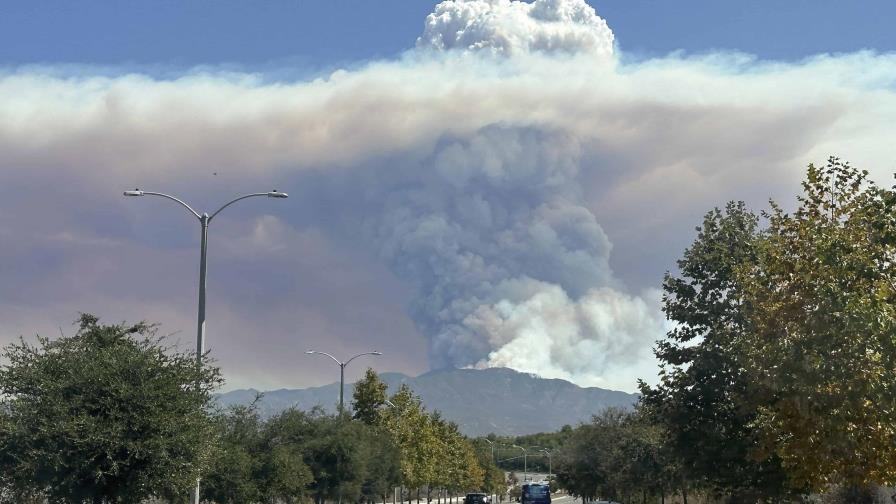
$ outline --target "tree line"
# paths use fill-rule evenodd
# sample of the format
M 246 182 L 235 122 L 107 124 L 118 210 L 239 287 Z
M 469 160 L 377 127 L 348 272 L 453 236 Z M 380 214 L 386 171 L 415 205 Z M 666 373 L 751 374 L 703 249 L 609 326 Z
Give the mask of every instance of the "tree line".
M 684 502 L 700 493 L 706 503 L 798 502 L 810 495 L 843 494 L 843 502 L 872 502 L 877 485 L 896 486 L 896 191 L 868 181 L 868 174 L 832 157 L 824 167 L 810 166 L 792 211 L 772 201 L 769 210 L 756 215 L 741 201 L 707 213 L 695 239 L 678 262 L 677 272 L 665 275 L 663 309 L 674 328 L 656 344 L 655 353 L 661 365 L 658 385 L 640 384 L 641 398 L 634 412 L 608 411 L 575 430 L 558 454 L 558 481 L 578 495 L 622 499 L 626 502 L 663 502 L 671 495 Z
M 0 503 L 127 504 L 156 499 L 174 503 L 187 503 L 189 491 L 200 477 L 202 499 L 220 504 L 323 502 L 391 502 L 395 486 L 404 488 L 402 499 L 425 496 L 438 501 L 468 490 L 504 492 L 504 473 L 496 468 L 489 453 L 476 449 L 454 424 L 422 406 L 419 398 L 405 385 L 388 399 L 386 386 L 370 368 L 353 391 L 353 414 L 327 414 L 320 408 L 305 412 L 292 407 L 266 420 L 259 413 L 257 400 L 250 405 L 219 409 L 212 394 L 222 383 L 220 372 L 204 355 L 198 363 L 195 354 L 176 351 L 149 323 L 103 325 L 96 316 L 84 314 L 74 335 L 51 340 L 40 336 L 34 345 L 22 340 L 5 348 L 0 382 Z

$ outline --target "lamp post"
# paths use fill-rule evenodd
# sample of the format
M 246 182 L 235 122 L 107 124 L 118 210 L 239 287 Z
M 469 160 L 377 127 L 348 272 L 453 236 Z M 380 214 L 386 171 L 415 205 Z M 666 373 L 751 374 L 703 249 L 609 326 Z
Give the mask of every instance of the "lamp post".
M 513 447 L 518 448 L 522 450 L 524 454 L 524 483 L 528 481 L 527 459 L 527 449 L 521 446 L 517 445 L 514 444 Z
M 124 196 L 129 197 L 158 196 L 174 201 L 184 207 L 195 217 L 199 220 L 201 228 L 200 260 L 197 329 L 197 349 L 196 353 L 197 363 L 201 366 L 204 348 L 206 329 L 206 287 L 208 231 L 209 223 L 225 208 L 241 200 L 253 197 L 265 197 L 281 199 L 289 197 L 286 193 L 275 190 L 267 192 L 247 194 L 236 198 L 226 203 L 211 214 L 205 213 L 200 214 L 185 202 L 173 196 L 162 193 L 137 189 L 123 192 Z M 199 480 L 197 479 L 196 486 L 191 497 L 192 504 L 199 504 Z
M 487 442 L 490 446 L 492 463 L 493 463 L 497 466 L 494 450 L 495 444 L 495 442 L 483 437 L 482 439 Z M 497 494 L 495 494 L 495 497 L 497 497 Z
M 548 477 L 550 481 L 552 478 L 552 453 L 549 449 L 545 449 L 540 450 L 548 457 L 549 461 L 549 473 Z
M 364 352 L 356 355 L 344 362 L 340 361 L 330 354 L 329 353 L 312 350 L 309 350 L 304 353 L 311 355 L 315 354 L 327 356 L 339 365 L 340 369 L 340 382 L 339 405 L 339 414 L 341 418 L 344 411 L 344 372 L 345 368 L 350 362 L 359 357 L 367 355 L 372 355 L 379 356 L 383 354 L 378 351 Z

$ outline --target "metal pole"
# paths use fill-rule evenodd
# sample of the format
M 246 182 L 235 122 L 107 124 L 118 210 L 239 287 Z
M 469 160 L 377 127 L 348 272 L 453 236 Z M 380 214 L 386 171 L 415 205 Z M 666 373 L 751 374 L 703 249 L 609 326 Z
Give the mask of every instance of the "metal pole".
M 209 215 L 205 213 L 200 217 L 201 229 L 201 246 L 200 265 L 199 288 L 198 319 L 197 338 L 197 361 L 201 366 L 204 347 L 206 328 L 206 302 L 207 270 L 207 255 Z
M 340 363 L 340 383 L 339 406 L 339 414 L 342 418 L 344 411 L 344 377 L 345 363 Z
M 524 483 L 528 482 L 527 458 L 527 451 L 526 449 L 521 447 L 524 453 Z
M 199 290 L 199 295 L 197 325 L 197 334 L 196 351 L 197 365 L 201 367 L 204 350 L 204 346 L 206 330 L 206 298 L 207 276 L 207 256 L 209 216 L 204 212 L 200 218 L 201 230 Z M 200 478 L 197 478 L 195 487 L 191 496 L 191 504 L 200 504 Z

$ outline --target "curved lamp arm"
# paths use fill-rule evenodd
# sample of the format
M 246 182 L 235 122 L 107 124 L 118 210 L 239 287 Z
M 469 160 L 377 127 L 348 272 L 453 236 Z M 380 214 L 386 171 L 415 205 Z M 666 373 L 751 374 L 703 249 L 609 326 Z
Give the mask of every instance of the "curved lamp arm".
M 344 364 L 329 353 L 316 351 L 312 350 L 309 350 L 304 353 L 311 355 L 315 354 L 324 355 L 328 357 L 338 364 L 338 365 L 343 366 Z
M 176 202 L 185 208 L 193 214 L 197 219 L 201 219 L 201 215 L 195 210 L 183 201 L 173 196 L 167 194 L 156 192 L 144 191 L 136 189 L 132 191 L 124 191 L 124 196 L 142 196 L 147 195 L 158 196 L 172 200 Z
M 288 194 L 274 190 L 273 191 L 261 193 L 254 193 L 241 196 L 225 204 L 213 213 L 210 216 L 208 220 L 210 221 L 218 214 L 227 207 L 241 200 L 253 197 L 265 196 L 275 198 L 287 198 Z
M 352 357 L 343 364 L 347 366 L 350 362 L 359 357 L 367 355 L 374 355 L 378 356 L 382 355 L 382 353 L 378 351 L 374 351 L 370 352 L 366 352 L 356 355 Z

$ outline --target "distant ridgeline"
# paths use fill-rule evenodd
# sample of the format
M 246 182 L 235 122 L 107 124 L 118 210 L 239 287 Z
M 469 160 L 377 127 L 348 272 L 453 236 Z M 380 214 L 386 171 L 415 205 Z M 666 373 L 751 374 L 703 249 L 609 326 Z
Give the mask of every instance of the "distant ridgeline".
M 500 435 L 522 435 L 559 430 L 565 424 L 573 425 L 590 420 L 592 415 L 612 406 L 629 409 L 637 402 L 638 395 L 596 388 L 583 388 L 564 380 L 546 379 L 504 368 L 481 369 L 449 369 L 432 371 L 415 378 L 398 373 L 384 373 L 379 376 L 388 385 L 390 395 L 403 383 L 407 383 L 421 398 L 428 411 L 438 410 L 449 420 L 456 422 L 465 435 L 478 436 L 493 433 Z M 269 416 L 292 406 L 307 410 L 320 405 L 330 412 L 335 411 L 338 400 L 338 383 L 327 386 L 295 390 L 283 389 L 265 392 L 259 407 L 262 415 Z M 220 405 L 250 404 L 258 391 L 250 389 L 230 391 L 217 396 Z M 346 384 L 346 405 L 350 405 L 352 385 Z

